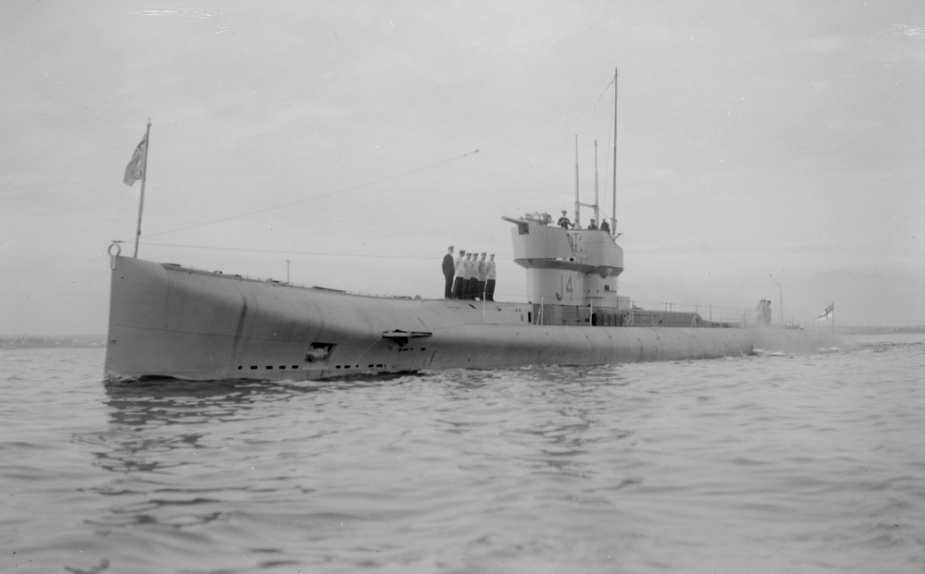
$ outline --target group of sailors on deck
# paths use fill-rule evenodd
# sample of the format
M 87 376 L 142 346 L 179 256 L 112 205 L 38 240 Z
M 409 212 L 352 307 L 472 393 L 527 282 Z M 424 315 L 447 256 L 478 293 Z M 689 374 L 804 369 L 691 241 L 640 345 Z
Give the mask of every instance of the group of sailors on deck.
M 562 215 L 557 222 L 557 225 L 565 229 L 580 229 L 579 223 L 572 224 L 567 216 L 567 212 L 563 209 Z M 611 232 L 610 226 L 606 220 L 601 221 L 600 227 L 597 226 L 596 220 L 592 218 L 587 228 L 590 230 L 600 230 L 609 233 Z
M 488 253 L 482 252 L 480 258 L 478 253 L 468 253 L 460 248 L 458 257 L 453 258 L 454 246 L 449 246 L 447 254 L 443 258 L 442 269 L 445 279 L 445 292 L 444 297 L 448 299 L 477 299 L 485 301 L 492 301 L 496 282 L 496 273 L 495 254 L 491 254 L 488 260 Z

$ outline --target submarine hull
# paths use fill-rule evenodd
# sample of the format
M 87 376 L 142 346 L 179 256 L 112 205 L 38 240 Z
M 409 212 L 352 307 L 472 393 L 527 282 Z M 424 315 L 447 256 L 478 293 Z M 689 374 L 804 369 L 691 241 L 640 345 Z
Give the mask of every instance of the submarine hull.
M 536 324 L 533 304 L 366 296 L 241 277 L 124 257 L 112 258 L 110 311 L 105 370 L 107 380 L 131 380 L 149 377 L 167 377 L 192 380 L 247 379 L 309 380 L 450 368 L 511 368 L 532 365 L 588 365 L 640 361 L 681 360 L 742 355 L 758 349 L 788 352 L 808 352 L 837 344 L 828 334 L 778 329 L 550 325 Z

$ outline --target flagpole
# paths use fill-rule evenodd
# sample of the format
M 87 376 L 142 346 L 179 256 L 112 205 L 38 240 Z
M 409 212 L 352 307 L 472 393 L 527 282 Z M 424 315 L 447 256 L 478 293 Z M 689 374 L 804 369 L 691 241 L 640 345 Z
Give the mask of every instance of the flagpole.
M 142 180 L 139 207 L 138 218 L 136 230 L 136 237 L 133 257 L 137 258 L 139 240 L 141 232 L 141 226 L 143 210 L 145 186 L 146 181 L 148 148 L 150 144 L 149 136 L 151 124 L 149 117 L 146 129 L 145 142 L 145 148 L 143 164 Z

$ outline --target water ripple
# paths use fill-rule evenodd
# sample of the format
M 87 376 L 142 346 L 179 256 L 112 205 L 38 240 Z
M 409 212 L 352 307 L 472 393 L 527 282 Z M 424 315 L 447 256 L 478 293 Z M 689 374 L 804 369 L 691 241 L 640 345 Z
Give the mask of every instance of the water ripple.
M 251 382 L 100 384 L 102 352 L 85 350 L 20 353 L 0 367 L 0 412 L 6 432 L 0 444 L 0 486 L 6 494 L 0 526 L 0 547 L 11 549 L 3 564 L 16 571 L 123 572 L 556 572 L 904 572 L 925 570 L 925 447 L 925 392 L 920 381 L 925 365 L 922 340 L 860 340 L 844 349 L 816 355 L 757 355 L 717 360 L 590 367 L 540 367 L 491 371 L 457 371 L 329 383 Z

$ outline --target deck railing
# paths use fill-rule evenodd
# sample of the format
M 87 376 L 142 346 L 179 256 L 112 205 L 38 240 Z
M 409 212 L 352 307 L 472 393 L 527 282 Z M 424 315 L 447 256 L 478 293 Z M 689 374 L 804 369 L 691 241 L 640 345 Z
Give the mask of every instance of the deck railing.
M 652 323 L 653 316 L 657 324 L 659 314 L 668 319 L 674 314 L 689 313 L 697 313 L 705 322 L 735 324 L 739 326 L 752 327 L 758 325 L 759 321 L 756 308 L 751 309 L 711 305 L 632 300 L 633 312 L 630 316 L 636 315 L 640 321 L 649 321 L 634 323 L 640 326 Z M 784 312 L 784 324 L 781 324 L 779 316 L 775 313 L 771 320 L 770 325 L 786 328 L 812 330 L 819 328 L 815 315 L 808 313 Z

